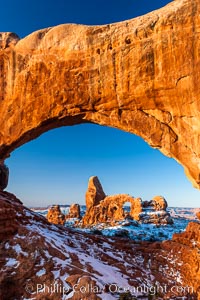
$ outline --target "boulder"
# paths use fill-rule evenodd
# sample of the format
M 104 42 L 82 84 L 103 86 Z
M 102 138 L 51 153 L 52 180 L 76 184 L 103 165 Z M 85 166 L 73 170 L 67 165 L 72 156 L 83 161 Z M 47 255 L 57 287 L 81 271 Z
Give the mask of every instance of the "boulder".
M 48 211 L 47 218 L 47 219 L 50 223 L 64 225 L 65 221 L 65 215 L 61 212 L 60 207 L 59 205 L 54 205 L 50 207 Z
M 152 199 L 152 203 L 155 210 L 158 211 L 162 210 L 166 211 L 166 210 L 168 206 L 167 202 L 164 197 L 160 196 L 156 196 Z
M 80 205 L 78 204 L 72 204 L 69 209 L 69 213 L 65 216 L 66 219 L 75 218 L 79 219 L 81 218 L 80 209 Z

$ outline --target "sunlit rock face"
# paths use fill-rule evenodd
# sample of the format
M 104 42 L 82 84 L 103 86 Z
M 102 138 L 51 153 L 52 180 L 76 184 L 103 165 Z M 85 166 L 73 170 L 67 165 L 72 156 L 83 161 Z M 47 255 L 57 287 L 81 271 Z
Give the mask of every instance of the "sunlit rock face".
M 65 221 L 65 215 L 62 213 L 59 205 L 54 205 L 50 207 L 47 214 L 47 219 L 50 223 L 64 225 Z
M 69 213 L 65 216 L 66 221 L 67 220 L 72 218 L 75 219 L 73 218 L 77 219 L 81 219 L 81 214 L 80 205 L 78 204 L 72 204 L 69 209 Z
M 176 0 L 164 8 L 142 17 L 120 23 L 102 26 L 63 25 L 38 31 L 19 41 L 18 37 L 11 33 L 0 33 L 0 158 L 2 162 L 17 147 L 35 138 L 49 129 L 61 126 L 90 122 L 115 127 L 140 136 L 153 147 L 161 150 L 165 155 L 173 157 L 183 165 L 188 176 L 195 186 L 200 187 L 199 162 L 200 150 L 199 146 L 200 138 L 199 65 L 200 21 L 199 17 L 200 3 L 196 0 Z M 167 286 L 168 294 L 161 295 L 161 299 L 177 299 L 183 295 L 188 299 L 200 299 L 199 255 L 200 247 L 199 240 L 200 223 L 190 223 L 185 233 L 174 235 L 173 240 L 160 243 L 144 243 L 138 244 L 88 235 L 50 224 L 42 216 L 38 216 L 26 208 L 11 194 L 0 192 L 0 299 L 17 299 L 35 297 L 55 300 L 55 295 L 45 293 L 36 294 L 36 283 L 42 284 L 52 282 L 75 284 L 81 285 L 91 283 L 97 284 L 101 290 L 100 294 L 85 294 L 88 299 L 104 299 L 113 296 L 103 289 L 115 282 L 120 288 L 122 284 L 138 287 L 143 282 Z M 180 288 L 175 295 L 171 288 L 175 285 L 182 287 L 191 286 L 194 290 L 182 295 Z M 69 295 L 73 299 L 79 299 L 83 296 L 79 293 Z M 138 199 L 138 211 L 142 208 Z
M 92 176 L 94 177 L 90 177 L 88 184 L 88 188 L 86 192 L 86 211 L 84 216 L 80 224 L 84 227 L 92 226 L 97 224 L 104 223 L 111 225 L 115 225 L 119 222 L 127 219 L 141 222 L 142 223 L 165 224 L 173 224 L 173 221 L 170 215 L 166 210 L 168 205 L 166 200 L 161 196 L 155 196 L 152 200 L 148 201 L 144 201 L 140 198 L 135 198 L 127 194 L 120 194 L 116 195 L 106 196 L 104 192 L 101 184 L 97 176 Z M 125 209 L 125 205 L 130 204 L 130 212 Z
M 185 279 L 185 282 L 187 282 L 188 286 L 193 286 L 195 291 L 197 291 L 197 295 L 199 296 L 194 299 L 200 299 L 200 267 L 199 269 L 200 263 L 200 222 L 190 222 L 184 232 L 180 234 L 174 234 L 173 239 L 172 253 L 178 252 L 178 257 L 179 255 L 180 260 L 184 261 L 184 266 L 183 264 L 180 268 L 180 272 Z
M 18 41 L 18 37 L 14 34 L 1 32 L 0 49 L 0 158 L 6 158 L 15 148 L 35 138 L 47 130 L 60 126 L 90 122 L 113 127 L 141 136 L 151 146 L 158 149 L 167 156 L 172 157 L 184 166 L 187 175 L 196 187 L 200 188 L 200 147 L 200 107 L 199 96 L 200 58 L 199 54 L 200 42 L 200 21 L 199 17 L 200 7 L 199 0 L 176 0 L 161 9 L 134 19 L 104 26 L 62 25 L 37 31 Z
M 101 184 L 97 176 L 93 176 L 89 178 L 88 187 L 87 191 L 86 192 L 85 199 L 86 197 L 86 206 L 89 210 L 90 207 L 93 207 L 99 204 L 101 200 L 103 200 L 106 196 L 104 192 Z
M 18 35 L 14 33 L 10 32 L 0 32 L 0 50 L 3 50 L 9 47 L 10 48 L 11 48 L 17 44 L 17 43 L 20 39 Z

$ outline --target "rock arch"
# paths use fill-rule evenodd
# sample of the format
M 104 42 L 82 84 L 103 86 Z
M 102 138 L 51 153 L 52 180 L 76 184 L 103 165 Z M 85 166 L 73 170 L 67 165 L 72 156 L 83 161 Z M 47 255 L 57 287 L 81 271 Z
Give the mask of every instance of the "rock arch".
M 200 59 L 199 50 L 200 46 L 199 19 L 200 5 L 198 0 L 176 0 L 165 7 L 141 17 L 127 21 L 103 26 L 87 26 L 70 24 L 44 29 L 33 33 L 21 40 L 14 34 L 10 33 L 1 34 L 0 38 L 0 90 L 0 159 L 4 160 L 17 147 L 35 138 L 47 130 L 64 125 L 70 125 L 89 122 L 115 127 L 125 131 L 139 135 L 153 147 L 158 149 L 166 155 L 175 159 L 183 165 L 187 175 L 196 187 L 200 188 L 200 122 L 199 81 Z M 10 68 L 4 68 L 7 63 Z

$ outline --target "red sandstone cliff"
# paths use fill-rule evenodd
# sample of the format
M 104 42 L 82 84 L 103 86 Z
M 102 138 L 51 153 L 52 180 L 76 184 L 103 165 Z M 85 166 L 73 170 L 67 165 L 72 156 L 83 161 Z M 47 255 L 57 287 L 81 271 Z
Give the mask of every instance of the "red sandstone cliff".
M 199 148 L 200 128 L 200 106 L 199 101 L 200 87 L 199 83 L 200 63 L 199 49 L 200 45 L 200 22 L 199 18 L 200 6 L 199 0 L 176 0 L 163 8 L 134 19 L 118 23 L 101 26 L 88 26 L 69 24 L 43 29 L 35 32 L 21 40 L 14 33 L 0 33 L 0 102 L 0 159 L 6 159 L 12 151 L 21 145 L 35 138 L 47 130 L 60 126 L 78 124 L 88 122 L 114 127 L 140 136 L 151 146 L 158 149 L 167 156 L 172 157 L 184 166 L 187 175 L 196 187 L 200 187 L 200 152 Z

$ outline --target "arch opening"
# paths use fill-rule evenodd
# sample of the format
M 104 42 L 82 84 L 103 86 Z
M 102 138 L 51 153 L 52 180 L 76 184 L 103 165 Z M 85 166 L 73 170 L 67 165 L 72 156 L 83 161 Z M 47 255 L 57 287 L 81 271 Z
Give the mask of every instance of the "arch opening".
M 197 191 L 191 187 L 184 176 L 182 168 L 173 160 L 164 156 L 157 150 L 153 149 L 139 137 L 116 129 L 90 124 L 83 124 L 75 126 L 63 127 L 51 130 L 34 140 L 22 146 L 13 152 L 7 163 L 10 169 L 10 179 L 8 190 L 19 196 L 27 206 L 38 206 L 58 203 L 63 204 L 79 203 L 85 205 L 85 194 L 87 187 L 87 181 L 91 175 L 98 175 L 102 182 L 106 193 L 110 195 L 125 193 L 148 200 L 158 194 L 164 195 L 171 206 L 188 206 L 192 197 L 194 201 L 193 206 L 198 206 L 197 199 L 199 196 Z
M 130 213 L 131 209 L 131 203 L 129 202 L 125 202 L 122 207 L 122 208 L 124 211 L 125 215 L 128 215 Z

